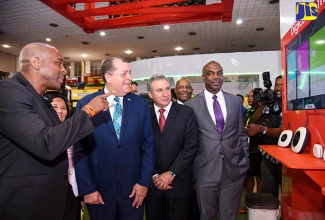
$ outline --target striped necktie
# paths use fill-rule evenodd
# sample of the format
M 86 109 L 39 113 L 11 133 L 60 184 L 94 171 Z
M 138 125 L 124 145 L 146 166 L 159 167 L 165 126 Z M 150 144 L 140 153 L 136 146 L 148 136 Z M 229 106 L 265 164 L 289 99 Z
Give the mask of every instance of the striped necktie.
M 121 123 L 122 119 L 122 107 L 120 103 L 120 98 L 116 96 L 115 95 L 114 99 L 116 102 L 114 109 L 113 119 L 113 123 L 117 137 L 118 137 L 119 140 L 120 138 Z
M 213 102 L 213 108 L 215 116 L 216 123 L 216 127 L 220 134 L 222 134 L 223 129 L 224 125 L 224 120 L 221 108 L 216 95 L 215 95 L 212 97 L 214 101 Z

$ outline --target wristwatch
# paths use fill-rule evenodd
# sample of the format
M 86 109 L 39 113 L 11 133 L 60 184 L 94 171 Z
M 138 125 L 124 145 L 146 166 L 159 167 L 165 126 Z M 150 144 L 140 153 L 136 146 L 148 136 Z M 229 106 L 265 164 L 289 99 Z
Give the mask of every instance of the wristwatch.
M 266 134 L 267 132 L 267 127 L 265 125 L 265 131 L 264 129 L 263 134 Z
M 177 175 L 171 171 L 170 172 L 171 176 L 175 177 Z

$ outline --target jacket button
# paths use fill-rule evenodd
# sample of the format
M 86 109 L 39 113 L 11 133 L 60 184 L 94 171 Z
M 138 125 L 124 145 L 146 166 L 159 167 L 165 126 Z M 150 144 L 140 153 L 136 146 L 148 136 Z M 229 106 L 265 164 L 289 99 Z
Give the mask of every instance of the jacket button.
M 222 155 L 222 152 L 219 152 L 219 155 Z
M 123 147 L 119 145 L 118 148 L 122 148 Z

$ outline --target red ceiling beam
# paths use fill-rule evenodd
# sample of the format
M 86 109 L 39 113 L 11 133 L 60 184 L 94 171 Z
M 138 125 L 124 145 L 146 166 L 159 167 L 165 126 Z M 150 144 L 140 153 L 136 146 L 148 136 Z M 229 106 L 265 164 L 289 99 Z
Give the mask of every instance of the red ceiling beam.
M 82 28 L 85 32 L 90 33 L 99 30 L 123 28 L 132 27 L 153 25 L 162 24 L 166 24 L 208 21 L 217 20 L 221 20 L 224 22 L 230 22 L 232 19 L 232 13 L 234 0 L 223 0 L 222 3 L 217 3 L 208 5 L 188 6 L 166 6 L 178 2 L 187 2 L 187 0 L 143 0 L 128 2 L 116 5 L 111 5 L 107 7 L 96 8 L 96 2 L 108 2 L 113 3 L 118 0 L 109 1 L 95 0 L 40 0 L 44 3 Z M 84 3 L 83 11 L 78 8 L 78 10 L 71 6 L 71 3 Z M 106 19 L 96 19 L 96 16 L 110 16 Z

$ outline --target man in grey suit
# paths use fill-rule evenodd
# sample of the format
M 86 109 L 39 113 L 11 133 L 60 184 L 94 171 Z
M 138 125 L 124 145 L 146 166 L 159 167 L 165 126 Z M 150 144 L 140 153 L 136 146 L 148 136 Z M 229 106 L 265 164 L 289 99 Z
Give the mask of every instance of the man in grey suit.
M 197 120 L 199 135 L 199 147 L 194 162 L 193 167 L 201 220 L 216 220 L 219 212 L 220 220 L 236 220 L 240 202 L 241 194 L 244 184 L 246 173 L 249 167 L 249 159 L 248 142 L 242 119 L 242 102 L 240 97 L 230 94 L 221 90 L 223 82 L 223 68 L 218 62 L 212 61 L 204 66 L 202 70 L 202 79 L 205 84 L 205 90 L 186 102 L 185 104 L 191 107 L 194 111 Z

